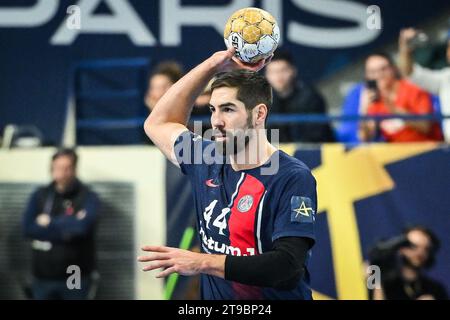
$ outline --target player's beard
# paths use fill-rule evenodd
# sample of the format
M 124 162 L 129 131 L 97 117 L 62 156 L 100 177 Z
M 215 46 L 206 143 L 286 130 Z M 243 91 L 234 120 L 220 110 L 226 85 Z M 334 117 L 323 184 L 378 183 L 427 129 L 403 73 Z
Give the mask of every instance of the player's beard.
M 215 129 L 214 132 L 219 133 L 226 136 L 226 139 L 222 141 L 218 141 L 214 139 L 216 146 L 216 151 L 220 154 L 227 156 L 234 156 L 236 155 L 248 146 L 251 138 L 251 133 L 254 128 L 252 121 L 252 114 L 248 114 L 247 123 L 245 128 L 238 129 L 230 131 L 223 131 L 219 129 Z M 232 143 L 227 142 L 232 140 Z

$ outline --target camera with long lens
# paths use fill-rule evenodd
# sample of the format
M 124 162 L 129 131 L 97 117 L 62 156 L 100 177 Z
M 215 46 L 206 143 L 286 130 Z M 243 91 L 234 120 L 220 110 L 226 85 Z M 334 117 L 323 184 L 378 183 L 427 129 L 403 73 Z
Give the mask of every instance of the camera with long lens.
M 396 275 L 399 269 L 404 265 L 405 261 L 403 257 L 399 253 L 400 248 L 406 248 L 414 246 L 407 238 L 405 234 L 401 234 L 403 235 L 396 236 L 389 239 L 378 242 L 369 252 L 368 257 L 371 264 L 379 266 L 385 279 L 390 277 Z

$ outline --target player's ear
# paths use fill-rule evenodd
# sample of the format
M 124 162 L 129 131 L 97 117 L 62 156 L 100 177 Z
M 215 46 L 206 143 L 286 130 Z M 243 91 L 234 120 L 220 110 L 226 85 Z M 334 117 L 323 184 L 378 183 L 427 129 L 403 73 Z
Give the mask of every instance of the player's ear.
M 268 115 L 268 109 L 266 105 L 264 104 L 260 104 L 256 106 L 253 111 L 254 112 L 253 116 L 255 120 L 255 124 L 259 126 L 265 123 L 266 119 Z

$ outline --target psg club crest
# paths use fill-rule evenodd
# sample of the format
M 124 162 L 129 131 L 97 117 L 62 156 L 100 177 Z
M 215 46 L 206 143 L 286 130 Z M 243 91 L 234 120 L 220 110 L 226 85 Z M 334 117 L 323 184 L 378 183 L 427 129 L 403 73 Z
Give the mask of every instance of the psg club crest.
M 254 200 L 253 196 L 249 195 L 245 195 L 239 200 L 237 208 L 241 213 L 245 213 L 249 211 L 251 208 L 253 204 Z

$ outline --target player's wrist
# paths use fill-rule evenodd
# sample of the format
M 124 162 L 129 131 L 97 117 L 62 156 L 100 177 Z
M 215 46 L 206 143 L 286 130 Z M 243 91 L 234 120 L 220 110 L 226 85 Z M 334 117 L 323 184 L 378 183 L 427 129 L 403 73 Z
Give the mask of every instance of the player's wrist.
M 222 62 L 217 55 L 218 54 L 214 54 L 204 62 L 205 65 L 208 70 L 213 74 L 215 74 L 221 71 Z
M 211 275 L 218 277 L 224 278 L 225 262 L 226 255 L 206 254 L 202 254 L 203 256 L 201 260 L 201 265 L 200 267 L 201 273 Z

